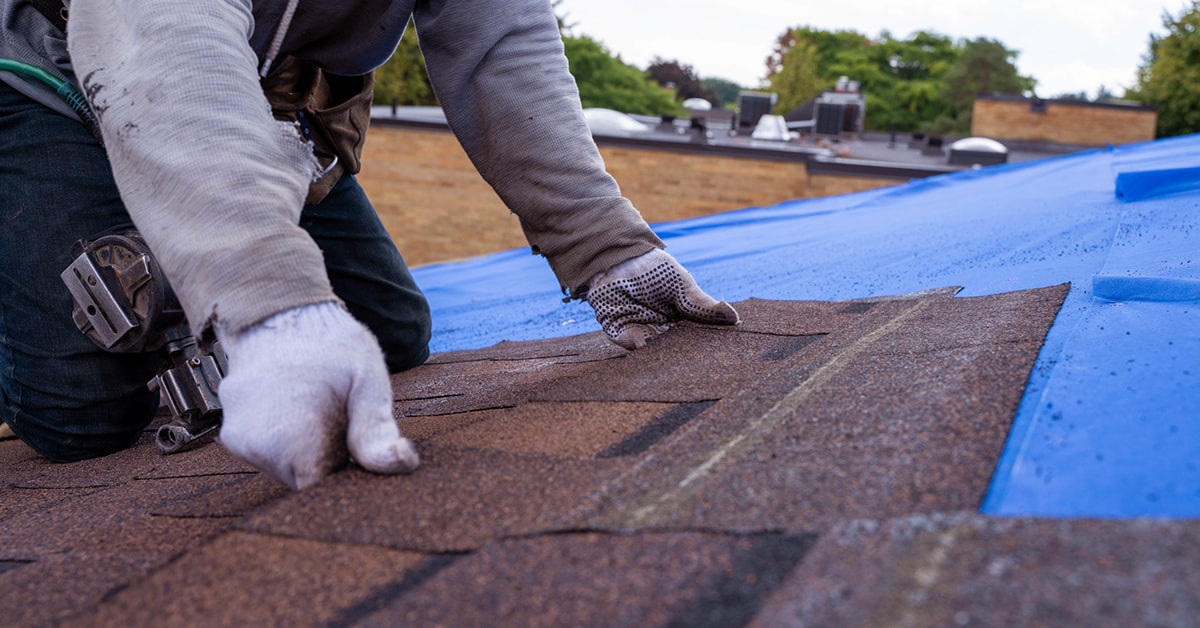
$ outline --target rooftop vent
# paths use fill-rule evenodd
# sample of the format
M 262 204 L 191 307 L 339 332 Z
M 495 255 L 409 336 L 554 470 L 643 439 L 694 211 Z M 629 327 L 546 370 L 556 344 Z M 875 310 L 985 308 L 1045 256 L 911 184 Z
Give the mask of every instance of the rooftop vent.
M 931 156 L 941 156 L 945 154 L 943 147 L 944 143 L 944 138 L 941 136 L 931 135 L 926 138 L 921 150 L 922 155 Z
M 753 139 L 781 141 L 790 141 L 793 137 L 783 116 L 773 115 L 765 115 L 761 117 L 752 134 Z

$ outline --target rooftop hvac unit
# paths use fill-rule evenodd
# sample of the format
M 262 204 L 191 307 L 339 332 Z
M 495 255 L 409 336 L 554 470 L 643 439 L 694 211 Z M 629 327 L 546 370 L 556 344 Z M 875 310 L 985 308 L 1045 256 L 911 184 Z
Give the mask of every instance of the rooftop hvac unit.
M 739 93 L 738 100 L 738 128 L 753 127 L 757 125 L 762 116 L 770 114 L 777 96 L 773 93 L 761 92 L 750 92 L 744 91 Z
M 857 134 L 863 132 L 865 111 L 865 96 L 857 92 L 844 92 L 824 91 L 815 99 L 813 132 L 817 135 L 836 136 L 846 133 Z
M 842 131 L 845 105 L 833 103 L 817 103 L 815 114 L 816 118 L 814 128 L 814 133 L 820 135 L 839 136 Z

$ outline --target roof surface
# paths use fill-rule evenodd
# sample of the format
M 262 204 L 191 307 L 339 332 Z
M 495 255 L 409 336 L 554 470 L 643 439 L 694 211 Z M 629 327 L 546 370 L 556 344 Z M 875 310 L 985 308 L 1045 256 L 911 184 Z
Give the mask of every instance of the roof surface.
M 1200 136 L 934 177 L 884 190 L 747 210 L 656 227 L 708 292 L 735 302 L 746 322 L 735 330 L 681 324 L 645 349 L 627 354 L 599 336 L 585 304 L 561 305 L 545 262 L 519 251 L 415 271 L 435 306 L 435 355 L 427 365 L 393 379 L 402 429 L 417 441 L 425 463 L 411 476 L 380 478 L 351 468 L 302 493 L 290 493 L 213 446 L 159 457 L 150 435 L 130 451 L 83 463 L 51 465 L 15 439 L 0 444 L 0 612 L 4 625 L 366 624 L 509 625 L 1196 625 L 1200 616 L 1200 421 L 1197 218 Z
M 711 295 L 733 301 L 747 298 L 837 300 L 900 294 L 952 285 L 963 286 L 962 296 L 977 296 L 1069 282 L 1071 289 L 1033 372 L 982 512 L 990 514 L 1068 517 L 1200 517 L 1200 289 L 1200 135 L 1196 135 L 937 176 L 874 191 L 753 208 L 655 226 L 673 253 Z M 545 262 L 521 249 L 459 263 L 418 268 L 414 274 L 434 304 L 435 351 L 479 347 L 503 340 L 545 338 L 598 328 L 585 305 L 562 306 Z
M 1200 616 L 1200 522 L 995 519 L 977 514 L 1039 349 L 1069 289 L 1057 286 L 965 298 L 953 287 L 888 298 L 834 302 L 750 299 L 736 304 L 745 322 L 735 329 L 681 324 L 643 349 L 627 354 L 596 332 L 436 354 L 426 366 L 393 377 L 402 431 L 419 442 L 424 464 L 413 476 L 376 476 L 350 468 L 303 492 L 292 493 L 232 459 L 218 444 L 164 457 L 155 452 L 149 432 L 137 448 L 101 459 L 64 465 L 45 462 L 17 440 L 0 442 L 0 592 L 6 625 L 445 625 L 466 626 L 855 625 L 1046 624 L 1185 625 Z

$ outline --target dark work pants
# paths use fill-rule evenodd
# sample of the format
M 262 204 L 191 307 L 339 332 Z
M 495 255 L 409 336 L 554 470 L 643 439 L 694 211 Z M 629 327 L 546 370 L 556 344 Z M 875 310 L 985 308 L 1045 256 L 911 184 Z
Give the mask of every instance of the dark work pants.
M 118 194 L 105 153 L 80 123 L 54 112 L 0 83 L 0 417 L 21 440 L 54 461 L 69 461 L 101 456 L 133 445 L 155 414 L 159 398 L 146 387 L 158 364 L 154 354 L 110 354 L 99 349 L 76 328 L 71 318 L 72 300 L 59 275 L 72 260 L 71 244 L 117 225 L 131 222 Z M 321 247 L 333 289 L 357 319 L 367 325 L 378 338 L 392 373 L 421 364 L 427 357 L 431 323 L 428 304 L 355 178 L 345 175 L 325 200 L 303 210 L 300 223 Z

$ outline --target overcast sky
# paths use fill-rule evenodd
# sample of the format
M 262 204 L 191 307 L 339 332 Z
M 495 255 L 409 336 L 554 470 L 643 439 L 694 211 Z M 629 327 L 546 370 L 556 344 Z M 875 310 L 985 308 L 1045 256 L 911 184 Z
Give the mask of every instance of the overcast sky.
M 1037 79 L 1037 94 L 1047 97 L 1083 91 L 1094 97 L 1101 84 L 1119 96 L 1134 84 L 1136 69 L 1148 49 L 1150 33 L 1163 34 L 1161 19 L 1164 9 L 1177 17 L 1186 5 L 1184 0 L 824 0 L 563 0 L 558 12 L 565 13 L 574 34 L 593 37 L 626 62 L 645 69 L 655 56 L 692 66 L 700 77 L 725 78 L 746 87 L 757 87 L 765 73 L 765 60 L 778 36 L 791 26 L 808 26 L 825 30 L 854 30 L 874 38 L 884 29 L 900 40 L 921 29 L 958 39 L 991 38 L 1018 52 L 1017 65 L 1019 73 Z

